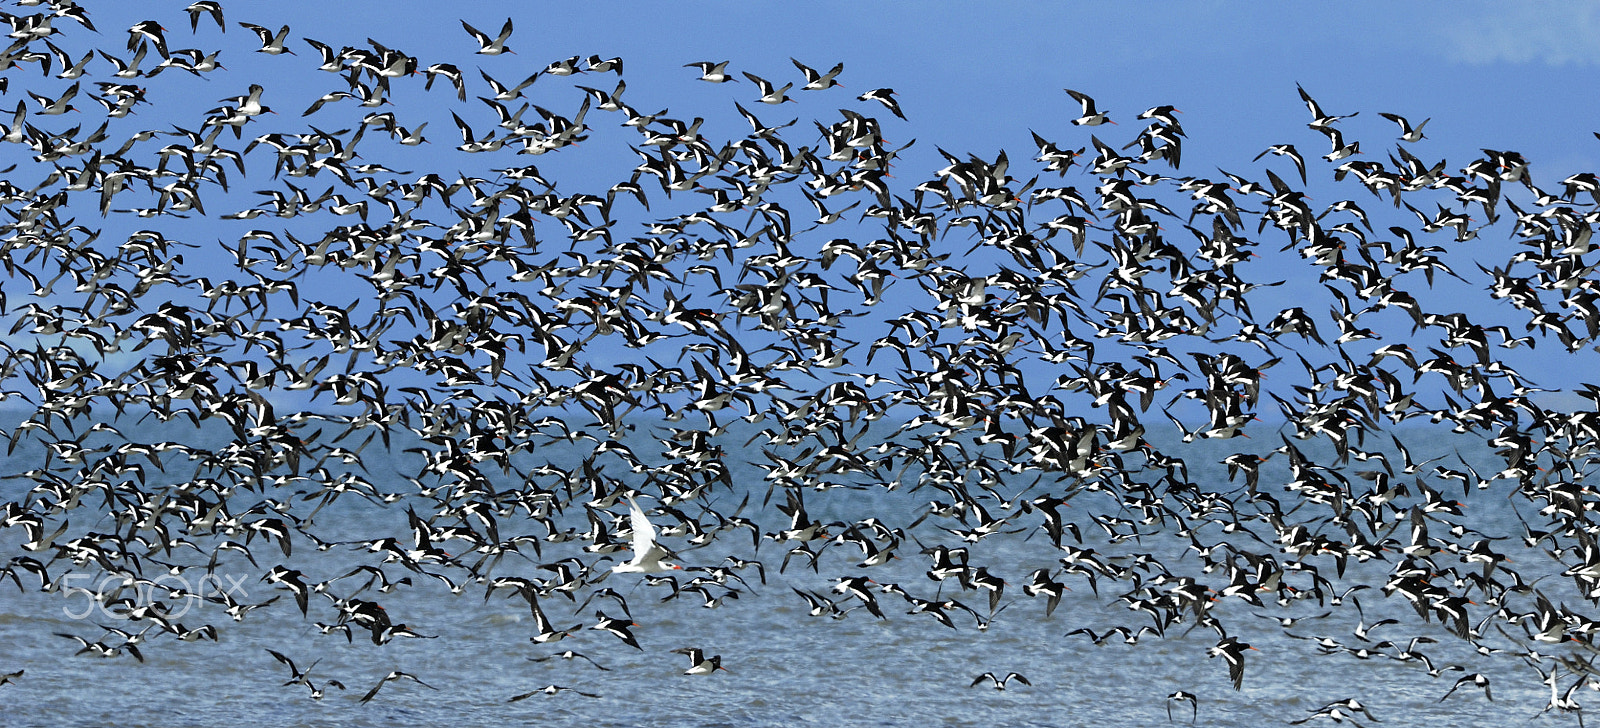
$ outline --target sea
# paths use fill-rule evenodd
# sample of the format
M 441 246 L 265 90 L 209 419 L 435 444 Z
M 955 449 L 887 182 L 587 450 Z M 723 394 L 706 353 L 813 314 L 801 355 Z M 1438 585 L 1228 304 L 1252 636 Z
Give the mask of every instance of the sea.
M 538 600 L 555 627 L 585 626 L 558 643 L 533 644 L 534 619 L 524 598 L 468 581 L 455 594 L 440 580 L 385 564 L 389 579 L 410 576 L 412 584 L 381 594 L 375 586 L 360 593 L 421 636 L 374 645 L 364 632 L 322 634 L 315 623 L 336 621 L 330 598 L 314 594 L 304 617 L 289 592 L 259 579 L 274 563 L 287 562 L 316 582 L 379 560 L 358 543 L 317 551 L 300 539 L 290 559 L 259 538 L 250 547 L 259 565 L 227 552 L 210 572 L 240 602 L 277 601 L 235 622 L 216 604 L 184 599 L 179 623 L 215 625 L 219 640 L 184 642 L 152 629 L 140 646 L 143 659 L 80 655 L 73 634 L 95 641 L 130 622 L 81 591 L 39 592 L 23 573 L 23 589 L 0 583 L 0 673 L 25 673 L 0 688 L 0 726 L 392 726 L 396 725 L 683 726 L 1263 726 L 1304 721 L 1333 701 L 1358 700 L 1373 717 L 1350 715 L 1360 725 L 1511 726 L 1531 721 L 1576 724 L 1574 713 L 1548 710 L 1552 690 L 1541 678 L 1555 669 L 1561 692 L 1578 679 L 1556 661 L 1577 647 L 1530 656 L 1486 622 L 1479 644 L 1505 650 L 1485 655 L 1435 620 L 1421 620 L 1402 596 L 1382 591 L 1392 562 L 1351 563 L 1342 578 L 1322 567 L 1339 592 L 1366 584 L 1333 606 L 1330 595 L 1254 605 L 1221 599 L 1209 611 L 1246 650 L 1242 686 L 1235 690 L 1223 658 L 1207 656 L 1220 634 L 1192 618 L 1128 644 L 1119 635 L 1097 645 L 1078 630 L 1138 629 L 1154 622 L 1121 599 L 1132 583 L 1057 575 L 1071 590 L 1048 617 L 1044 598 L 1022 594 L 1032 569 L 1057 567 L 1063 554 L 1015 501 L 1050 488 L 1012 475 L 1013 506 L 990 502 L 994 516 L 1012 515 L 1015 527 L 968 545 L 942 528 L 955 521 L 926 518 L 889 564 L 860 569 L 861 551 L 848 543 L 826 546 L 815 570 L 798 558 L 779 571 L 788 545 L 732 531 L 697 549 L 680 536 L 662 536 L 686 566 L 719 566 L 730 557 L 761 560 L 766 574 L 744 568 L 736 597 L 707 608 L 700 597 L 632 574 L 614 574 L 571 598 L 555 592 Z M 1449 518 L 1492 537 L 1524 579 L 1571 592 L 1550 552 L 1523 547 L 1518 516 L 1534 516 L 1503 481 L 1466 495 L 1464 516 Z M 1224 573 L 1204 573 L 1187 537 L 1162 524 L 1147 525 L 1139 538 L 1114 541 L 1088 517 L 1106 503 L 1081 492 L 1063 513 L 1081 527 L 1081 547 L 1128 565 L 1143 554 L 1220 590 L 1228 581 Z M 806 492 L 809 515 L 823 522 L 876 518 L 894 528 L 914 522 L 940 493 L 916 486 L 915 473 L 876 489 Z M 949 628 L 893 594 L 879 593 L 884 620 L 857 607 L 840 616 L 813 616 L 797 590 L 823 593 L 848 608 L 856 602 L 831 590 L 840 577 L 865 576 L 924 598 L 958 598 L 988 621 L 957 611 Z M 381 507 L 349 494 L 324 508 L 307 528 L 326 541 L 360 541 L 389 535 L 408 541 L 402 502 Z M 987 594 L 932 580 L 922 543 L 969 547 L 972 561 L 1007 580 L 998 609 L 990 616 Z M 781 528 L 763 471 L 744 462 L 760 454 L 752 449 L 734 455 L 733 488 L 708 496 L 728 513 L 747 496 L 745 512 L 769 531 Z M 1218 459 L 1238 449 L 1271 450 L 1277 438 L 1172 445 L 1203 491 L 1236 492 Z M 549 579 L 541 565 L 574 555 L 606 572 L 610 563 L 582 551 L 579 539 L 503 558 L 492 575 Z M 1455 457 L 1487 467 L 1491 459 L 1481 439 L 1418 431 L 1406 437 L 1415 457 Z M 602 586 L 624 594 L 641 650 L 592 628 L 599 612 L 621 617 L 617 601 L 599 596 L 580 609 L 580 599 Z M 367 455 L 369 477 L 387 491 L 403 490 L 398 473 L 416 469 L 398 443 L 394 463 Z M 90 504 L 70 514 L 73 533 L 110 527 L 103 508 Z M 682 647 L 720 656 L 724 671 L 687 675 Z M 314 698 L 268 650 L 288 656 L 325 695 Z M 553 462 L 575 462 L 579 446 L 557 442 L 543 454 Z M 0 529 L 0 554 L 21 555 L 22 533 Z M 1471 672 L 1488 677 L 1493 700 L 1474 686 L 1451 687 Z M 359 700 L 393 670 L 421 679 L 390 681 L 366 704 Z M 1023 675 L 998 691 L 978 675 Z M 7 480 L 0 495 L 18 499 L 28 481 Z M 85 579 L 95 592 L 115 594 L 118 581 Z M 136 588 L 118 593 L 144 603 L 164 595 Z M 168 580 L 188 586 L 204 570 L 193 567 Z M 1434 665 L 1391 657 L 1408 646 Z M 1318 648 L 1320 637 L 1369 652 Z M 1271 470 L 1263 469 L 1262 491 L 1279 490 Z M 552 684 L 571 690 L 512 699 Z M 340 579 L 336 591 L 351 592 L 366 579 Z M 202 565 L 206 557 L 192 552 L 168 559 Z M 1472 605 L 1474 623 L 1491 615 L 1491 606 Z M 651 427 L 631 435 L 642 452 Z M 586 528 L 581 509 L 565 526 Z M 13 473 L 36 456 L 15 455 Z M 63 559 L 51 565 L 53 578 L 69 566 Z M 590 658 L 561 659 L 568 649 Z M 1352 632 L 1370 626 L 1365 643 Z M 1405 542 L 1405 523 L 1392 535 Z M 1181 691 L 1194 701 L 1168 700 Z

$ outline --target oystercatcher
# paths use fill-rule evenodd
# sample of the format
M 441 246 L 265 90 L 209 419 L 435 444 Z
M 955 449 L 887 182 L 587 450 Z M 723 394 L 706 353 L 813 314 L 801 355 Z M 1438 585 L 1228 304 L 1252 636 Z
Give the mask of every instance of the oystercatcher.
M 991 672 L 986 672 L 976 677 L 969 685 L 969 688 L 977 686 L 986 680 L 990 681 L 994 689 L 998 691 L 1005 691 L 1009 682 L 1015 680 L 1021 684 L 1031 686 L 1031 682 L 1024 676 L 1019 673 L 1013 672 L 1008 672 L 1004 678 L 998 678 Z

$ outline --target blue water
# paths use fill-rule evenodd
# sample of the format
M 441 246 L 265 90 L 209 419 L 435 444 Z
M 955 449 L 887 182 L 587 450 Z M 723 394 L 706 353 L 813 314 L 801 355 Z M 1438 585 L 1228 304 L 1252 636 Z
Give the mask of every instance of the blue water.
M 750 138 L 735 110 L 757 104 L 745 82 L 713 89 L 666 55 L 630 61 L 637 108 L 694 120 L 669 137 L 578 82 L 622 90 L 590 62 L 587 76 L 544 73 L 504 114 L 524 114 L 523 128 L 466 97 L 540 67 L 539 16 L 519 19 L 519 48 L 491 62 L 474 51 L 452 18 L 399 31 L 380 22 L 297 28 L 337 44 L 379 41 L 423 55 L 382 61 L 384 72 L 317 69 L 316 55 L 264 54 L 230 8 L 225 71 L 154 76 L 153 54 L 127 115 L 95 119 L 110 57 L 145 4 L 107 5 L 97 30 L 43 9 L 7 19 L 2 109 L 14 155 L 0 158 L 0 725 L 1155 725 L 1257 726 L 1307 719 L 1330 701 L 1358 699 L 1386 723 L 1507 726 L 1536 715 L 1592 670 L 1587 643 L 1594 599 L 1562 573 L 1594 557 L 1585 431 L 1593 307 L 1580 177 L 1546 199 L 1515 156 L 1485 150 L 1461 183 L 1406 174 L 1406 204 L 1343 165 L 1302 190 L 1316 205 L 1358 198 L 1373 211 L 1305 207 L 1276 175 L 1220 205 L 1220 185 L 1178 177 L 1176 122 L 1143 128 L 1162 156 L 1108 172 L 1109 157 L 1140 132 L 1123 102 L 1125 125 L 1076 129 L 1069 118 L 1005 118 L 1023 129 L 1105 153 L 1070 170 L 1029 169 L 1032 149 L 997 150 L 1002 137 L 953 139 L 924 122 L 865 123 L 854 89 L 762 109 L 786 140 Z M 637 491 L 676 559 L 689 569 L 656 580 L 612 575 L 628 552 L 598 553 L 597 523 L 615 535 L 630 520 L 622 503 L 585 507 L 598 491 Z M 1440 459 L 1395 479 L 1393 501 L 1359 516 L 1377 498 L 1376 462 L 1344 462 L 1320 434 L 1346 429 L 1361 449 L 1399 457 L 1379 427 L 1388 407 L 1417 458 Z M 1509 465 L 1486 443 L 1494 435 L 1553 438 L 1527 445 L 1542 473 L 1454 484 L 1436 466 L 1491 476 Z M 990 592 L 928 577 L 933 546 L 965 547 Z M 493 579 L 541 581 L 543 613 L 568 638 L 534 645 L 530 605 Z M 798 552 L 782 509 L 801 495 L 829 535 Z M 1285 172 L 1285 159 L 1196 163 L 1223 149 L 1198 140 L 1183 175 L 1224 163 L 1229 169 Z M 1226 455 L 1274 453 L 1252 494 L 1219 463 Z M 1040 568 L 1072 588 L 1055 612 L 1023 591 Z M 458 63 L 473 91 L 407 73 L 408 64 Z M 590 627 L 627 603 L 640 649 Z M 900 558 L 870 569 L 845 537 L 850 527 Z M 1049 495 L 1071 530 L 1061 548 L 1030 504 Z M 704 593 L 683 588 L 710 570 L 748 559 L 753 566 Z M 201 110 L 249 92 L 279 107 L 275 114 Z M 276 574 L 294 570 L 315 587 L 304 614 Z M 405 625 L 417 635 L 378 645 L 359 620 Z M 395 145 L 392 127 L 431 124 L 430 146 Z M 1369 540 L 1374 551 L 1345 565 L 1327 554 L 1337 542 Z M 333 102 L 361 81 L 392 109 Z M 83 82 L 52 75 L 54 57 L 94 63 Z M 693 677 L 685 648 L 720 657 L 725 670 Z M 572 592 L 547 583 L 563 563 L 591 572 Z M 1445 225 L 1446 212 L 1481 210 L 1496 228 Z M 1403 594 L 1426 582 L 1449 595 L 1415 610 Z M 1172 465 L 1124 449 L 1145 429 Z M 958 600 L 947 627 L 911 604 Z M 983 673 L 1026 675 L 1003 692 L 972 683 Z M 800 591 L 837 601 L 838 617 L 812 615 Z M 1445 697 L 1470 672 L 1492 680 L 1495 701 L 1473 687 Z M 853 89 L 891 81 L 851 59 Z M 1416 362 L 1376 356 L 1384 343 L 1415 346 Z M 1505 395 L 1527 379 L 1547 412 Z M 1246 649 L 1237 687 L 1220 648 Z M 842 582 L 871 595 L 885 618 L 835 588 Z M 809 222 L 811 203 L 825 196 L 838 221 Z M 181 642 L 174 632 L 216 629 L 218 642 Z M 1095 233 L 1055 235 L 1077 212 Z M 1490 570 L 1468 557 L 1478 547 L 1506 557 Z M 1250 436 L 1181 443 L 1176 432 Z M 771 75 L 747 51 L 733 68 Z M 1509 296 L 1494 271 L 1529 280 Z M 1105 562 L 1093 578 L 1063 567 Z
M 987 595 L 925 577 L 932 560 L 907 542 L 889 565 L 859 570 L 860 550 L 850 545 L 828 545 L 815 574 L 797 561 L 779 574 L 783 548 L 769 541 L 753 553 L 747 532 L 729 533 L 704 549 L 686 549 L 682 537 L 663 537 L 689 566 L 716 566 L 729 556 L 766 561 L 767 583 L 748 568 L 737 598 L 707 610 L 695 594 L 663 602 L 671 588 L 646 585 L 639 575 L 612 575 L 596 587 L 610 587 L 626 595 L 642 651 L 588 628 L 556 644 L 532 645 L 533 621 L 525 601 L 505 589 L 485 600 L 483 585 L 467 584 L 454 596 L 437 580 L 388 564 L 389 578 L 412 577 L 412 587 L 360 595 L 382 603 L 392 619 L 434 639 L 399 639 L 377 647 L 357 628 L 354 641 L 319 633 L 312 623 L 337 618 L 328 598 L 314 595 L 303 619 L 288 592 L 258 580 L 271 565 L 286 561 L 316 582 L 378 560 L 356 545 L 319 552 L 299 538 L 291 560 L 266 542 L 251 542 L 260 568 L 231 553 L 214 570 L 241 601 L 279 600 L 235 623 L 217 605 L 196 602 L 177 622 L 216 625 L 221 642 L 182 643 L 153 629 L 141 650 L 146 659 L 71 657 L 78 644 L 53 634 L 64 631 L 92 639 L 125 622 L 102 610 L 83 620 L 67 617 L 88 607 L 86 596 L 7 591 L 0 603 L 1 673 L 25 669 L 25 676 L 5 688 L 8 725 L 212 725 L 243 719 L 262 725 L 506 724 L 605 725 L 1134 725 L 1166 721 L 1167 694 L 1182 690 L 1198 695 L 1200 724 L 1249 726 L 1301 718 L 1330 701 L 1357 698 L 1384 722 L 1499 726 L 1524 721 L 1545 706 L 1550 695 L 1533 670 L 1512 654 L 1482 656 L 1435 621 L 1421 622 L 1400 596 L 1380 595 L 1390 563 L 1353 564 L 1340 580 L 1326 558 L 1314 560 L 1340 591 L 1360 583 L 1374 586 L 1339 607 L 1316 605 L 1314 598 L 1256 608 L 1236 599 L 1221 600 L 1209 611 L 1236 637 L 1258 648 L 1247 653 L 1243 690 L 1234 691 L 1222 660 L 1205 657 L 1218 635 L 1191 620 L 1130 646 L 1115 637 L 1102 647 L 1068 631 L 1151 624 L 1119 600 L 1134 584 L 1100 578 L 1098 596 L 1082 576 L 1056 576 L 1073 589 L 1048 619 L 1043 599 L 1022 596 L 1028 573 L 1060 558 L 1034 515 L 1017 515 L 1014 527 L 971 545 L 971 560 L 1008 581 L 1001 608 L 985 631 L 960 611 L 948 629 L 891 594 L 878 594 L 886 621 L 857 608 L 841 619 L 811 616 L 793 588 L 828 593 L 838 577 L 864 574 L 924 598 L 953 597 L 987 615 Z M 1174 528 L 1146 528 L 1150 535 L 1113 544 L 1087 515 L 1104 511 L 1096 493 L 1083 493 L 1063 513 L 1083 530 L 1084 547 L 1126 563 L 1144 553 L 1219 590 L 1227 575 L 1206 572 Z M 910 477 L 896 490 L 806 492 L 806 506 L 816 520 L 877 518 L 904 527 L 936 492 L 912 489 Z M 1331 616 L 1301 621 L 1288 631 L 1357 646 L 1356 624 L 1399 618 L 1369 635 L 1403 647 L 1415 636 L 1438 641 L 1416 646 L 1437 666 L 1464 665 L 1432 679 L 1418 661 L 1319 653 L 1312 641 L 1290 639 L 1271 617 L 1313 617 L 1331 609 Z M 348 494 L 320 513 L 309 530 L 327 541 L 409 536 L 398 506 L 379 508 Z M 1503 483 L 1471 495 L 1471 518 L 1455 519 L 1496 536 L 1519 536 Z M 544 544 L 542 555 L 506 556 L 492 576 L 551 577 L 536 565 L 572 556 L 609 569 L 579 541 Z M 580 613 L 575 602 L 553 593 L 539 602 L 556 627 L 594 624 L 596 610 L 619 616 L 615 601 L 599 597 Z M 1185 448 L 1195 481 L 1223 491 L 1226 473 L 1210 462 L 1221 449 L 1204 441 Z M 787 525 L 771 504 L 760 508 L 759 470 L 738 468 L 734 482 L 754 495 L 746 510 L 771 530 Z M 1548 555 L 1496 541 L 1527 581 L 1557 570 Z M 722 656 L 725 673 L 686 677 L 682 646 Z M 268 648 L 288 655 L 328 694 L 317 702 L 270 656 Z M 968 685 L 980 673 L 1016 671 L 1032 682 L 1002 691 Z M 1438 702 L 1465 671 L 1489 675 L 1495 702 L 1467 687 Z M 392 669 L 415 674 L 437 691 L 406 681 L 389 683 L 365 706 L 356 700 Z M 937 527 L 959 525 L 934 516 L 910 533 L 926 543 L 959 541 Z M 1420 458 L 1454 450 L 1461 439 L 1415 437 L 1411 445 Z M 598 699 L 568 692 L 507 703 L 510 697 L 552 684 L 598 694 Z M 574 648 L 610 670 L 602 671 L 581 660 L 529 660 Z M 168 582 L 198 578 L 204 559 L 192 552 L 172 558 L 200 566 Z M 588 523 L 574 506 L 560 523 L 583 530 Z M 1480 642 L 1508 649 L 1511 643 L 1488 627 Z M 526 521 L 502 518 L 501 536 L 522 532 Z M 15 554 L 22 539 L 10 528 L 2 545 Z M 1011 477 L 1019 484 L 1000 489 L 1016 498 L 1031 478 Z M 106 526 L 73 512 L 74 527 Z M 365 580 L 351 577 L 334 588 L 348 593 Z M 1559 595 L 1565 581 L 1547 579 L 1541 587 Z M 1221 540 L 1218 529 L 1208 526 L 1201 541 Z M 1176 703 L 1173 715 L 1185 721 L 1189 706 Z M 730 509 L 741 492 L 718 495 Z M 462 569 L 441 570 L 460 581 Z

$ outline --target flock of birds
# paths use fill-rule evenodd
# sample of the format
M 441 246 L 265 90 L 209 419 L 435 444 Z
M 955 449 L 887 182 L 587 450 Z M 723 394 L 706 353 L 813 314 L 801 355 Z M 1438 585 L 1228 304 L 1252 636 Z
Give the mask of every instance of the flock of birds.
M 1442 699 L 1491 698 L 1486 676 L 1434 662 L 1417 647 L 1453 636 L 1490 660 L 1523 659 L 1550 688 L 1549 711 L 1578 712 L 1575 689 L 1591 684 L 1600 572 L 1591 473 L 1600 413 L 1545 409 L 1540 388 L 1508 365 L 1522 346 L 1583 366 L 1600 335 L 1592 230 L 1600 209 L 1600 179 L 1583 172 L 1541 189 L 1519 153 L 1489 150 L 1459 169 L 1424 156 L 1422 126 L 1388 113 L 1401 135 L 1384 153 L 1364 152 L 1304 89 L 1299 93 L 1329 153 L 1272 145 L 1257 172 L 1179 175 L 1185 132 L 1172 106 L 1121 117 L 1068 88 L 1077 117 L 1035 133 L 1036 165 L 938 150 L 945 166 L 928 174 L 901 163 L 916 114 L 887 89 L 843 93 L 844 65 L 735 75 L 728 62 L 686 63 L 706 83 L 727 85 L 749 133 L 717 139 L 722 120 L 642 112 L 625 101 L 622 58 L 570 57 L 505 75 L 535 53 L 507 20 L 493 36 L 463 22 L 460 59 L 421 59 L 372 39 L 350 47 L 225 18 L 215 0 L 190 4 L 187 24 L 100 28 L 71 0 L 3 13 L 0 100 L 17 102 L 0 137 L 13 163 L 0 183 L 2 401 L 20 415 L 9 433 L 0 529 L 11 552 L 0 575 L 21 591 L 72 592 L 71 575 L 116 576 L 119 588 L 89 595 L 124 624 L 62 633 L 82 654 L 139 659 L 168 640 L 217 640 L 222 623 L 295 610 L 331 640 L 427 638 L 384 609 L 384 593 L 430 586 L 527 602 L 538 659 L 606 667 L 556 643 L 595 630 L 644 651 L 632 631 L 646 593 L 735 610 L 781 570 L 796 607 L 816 617 L 885 620 L 904 610 L 956 629 L 985 628 L 1020 597 L 1051 617 L 1069 587 L 1131 611 L 1134 622 L 1082 633 L 1096 644 L 1211 629 L 1236 690 L 1247 680 L 1249 646 L 1229 623 L 1275 621 L 1324 653 L 1402 661 L 1433 678 L 1458 672 Z M 148 129 L 138 112 L 198 88 L 235 88 L 221 60 L 245 52 L 328 81 L 325 95 L 251 84 L 192 121 Z M 625 148 L 638 165 L 598 187 L 549 180 L 523 156 L 601 154 Z M 918 504 L 904 520 L 885 512 L 822 523 L 807 510 L 863 491 Z M 1406 605 L 1415 620 L 1384 619 L 1347 637 L 1315 627 L 1364 598 Z M 271 598 L 169 590 L 170 578 L 227 572 L 259 575 Z M 1003 540 L 1041 550 L 1052 565 L 1024 574 L 983 554 Z M 345 685 L 271 652 L 313 699 Z M 927 582 L 896 584 L 873 577 L 896 559 L 925 559 Z M 1417 433 L 1448 433 L 1466 455 L 1412 456 Z M 422 173 L 386 167 L 426 142 L 448 161 Z M 302 555 L 335 549 L 363 562 L 346 574 L 320 573 Z M 832 117 L 768 125 L 787 102 L 837 107 Z M 434 108 L 450 110 L 461 140 L 423 136 Z M 690 676 L 722 672 L 721 657 L 684 647 Z M 1190 477 L 1196 452 L 1227 466 L 1226 483 Z M 1376 721 L 1356 699 L 1306 717 Z M 594 619 L 563 629 L 546 612 L 559 603 Z M 1099 138 L 1116 118 L 1139 131 L 1122 146 Z M 979 675 L 970 685 L 1030 685 L 1015 672 Z M 1323 205 L 1307 195 L 1312 179 L 1351 198 Z M 425 680 L 395 669 L 358 699 L 373 702 L 388 682 Z M 510 698 L 597 693 L 554 684 Z M 1520 533 L 1484 532 L 1484 518 L 1520 521 Z M 349 522 L 360 512 L 404 513 L 404 520 Z M 355 537 L 376 522 L 397 524 L 388 535 Z M 1600 405 L 1600 386 L 1567 392 Z M 392 103 L 425 92 L 429 105 Z

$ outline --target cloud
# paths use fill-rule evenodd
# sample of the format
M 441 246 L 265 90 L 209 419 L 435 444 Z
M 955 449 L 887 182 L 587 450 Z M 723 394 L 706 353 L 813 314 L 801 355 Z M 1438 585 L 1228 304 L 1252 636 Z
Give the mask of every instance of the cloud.
M 1437 27 L 1450 60 L 1476 65 L 1499 63 L 1540 63 L 1552 66 L 1600 64 L 1600 3 L 1565 0 L 1523 0 L 1515 2 L 1467 3 L 1450 6 L 1451 17 Z

